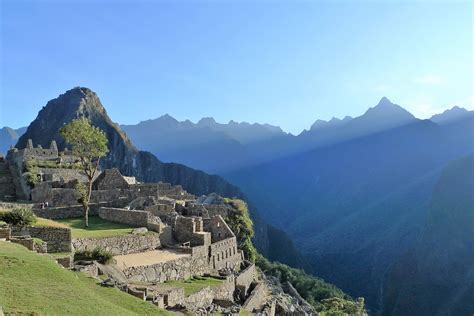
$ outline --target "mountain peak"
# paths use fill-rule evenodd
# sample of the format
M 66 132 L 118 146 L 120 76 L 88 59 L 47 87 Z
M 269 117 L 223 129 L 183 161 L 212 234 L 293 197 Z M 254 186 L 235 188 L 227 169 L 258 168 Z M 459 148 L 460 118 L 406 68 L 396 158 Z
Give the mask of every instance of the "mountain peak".
M 201 119 L 200 119 L 197 125 L 210 126 L 215 125 L 216 123 L 215 119 L 211 117 L 205 117 Z
M 432 121 L 438 124 L 442 124 L 447 123 L 468 117 L 474 115 L 474 111 L 470 111 L 464 108 L 457 106 L 455 106 L 450 109 L 448 109 L 443 112 L 439 114 L 434 115 L 429 119 Z
M 378 103 L 377 106 L 392 105 L 394 104 L 387 98 L 388 97 L 383 96 Z
M 75 87 L 51 100 L 41 109 L 36 118 L 30 125 L 25 134 L 20 137 L 17 144 L 18 148 L 23 148 L 26 144 L 27 140 L 31 138 L 34 143 L 46 146 L 54 139 L 62 149 L 65 145 L 64 140 L 58 134 L 58 129 L 65 124 L 76 118 L 85 117 L 91 120 L 93 124 L 105 130 L 109 128 L 115 130 L 127 145 L 131 148 L 130 143 L 125 134 L 119 130 L 117 125 L 111 121 L 106 112 L 106 111 L 96 93 L 90 89 L 85 87 Z
M 382 97 L 376 106 L 368 109 L 363 116 L 377 118 L 390 118 L 396 120 L 411 120 L 415 118 L 412 114 L 399 105 L 393 103 L 386 97 Z

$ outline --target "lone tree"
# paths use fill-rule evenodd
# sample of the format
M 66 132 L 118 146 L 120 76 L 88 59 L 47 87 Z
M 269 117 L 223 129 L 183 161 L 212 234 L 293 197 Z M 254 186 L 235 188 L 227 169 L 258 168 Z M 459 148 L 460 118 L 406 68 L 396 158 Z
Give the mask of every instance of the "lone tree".
M 100 159 L 108 153 L 107 143 L 108 141 L 104 132 L 97 127 L 93 126 L 87 118 L 80 118 L 72 121 L 60 129 L 60 135 L 64 138 L 66 142 L 72 146 L 73 155 L 78 157 L 80 160 L 82 168 L 88 180 L 87 187 L 81 183 L 75 187 L 80 196 L 81 203 L 84 209 L 85 226 L 88 227 L 88 222 L 89 204 L 91 196 L 92 186 L 93 180 L 98 170 Z

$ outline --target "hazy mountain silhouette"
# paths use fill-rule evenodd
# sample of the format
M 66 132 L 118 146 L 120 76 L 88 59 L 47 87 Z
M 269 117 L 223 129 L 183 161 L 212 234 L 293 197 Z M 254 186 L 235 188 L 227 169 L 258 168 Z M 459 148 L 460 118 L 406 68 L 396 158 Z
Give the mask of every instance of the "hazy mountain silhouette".
M 441 126 L 428 120 L 416 120 L 400 111 L 410 123 L 387 130 L 344 141 L 230 173 L 226 175 L 228 179 L 240 186 L 261 211 L 262 216 L 289 234 L 310 260 L 315 274 L 333 282 L 352 295 L 361 295 L 365 297 L 370 307 L 375 311 L 382 307 L 382 290 L 388 270 L 418 239 L 425 224 L 432 192 L 441 170 L 446 163 L 474 151 L 474 118 L 461 119 Z
M 13 129 L 9 127 L 3 127 L 0 131 L 0 153 L 6 154 L 10 147 L 10 146 L 14 146 L 17 142 L 20 136 L 25 132 L 26 128 L 26 127 L 21 128 L 17 129 Z
M 369 109 L 362 115 L 356 118 L 346 117 L 342 120 L 334 118 L 328 122 L 319 120 L 314 123 L 309 131 L 305 131 L 297 136 L 283 132 L 280 127 L 263 124 L 238 123 L 231 121 L 227 124 L 219 124 L 212 118 L 204 118 L 195 124 L 189 121 L 180 122 L 168 115 L 153 120 L 143 121 L 136 125 L 122 125 L 123 129 L 140 149 L 149 151 L 161 157 L 166 161 L 173 161 L 183 163 L 208 172 L 219 173 L 224 173 L 248 166 L 254 165 L 308 150 L 403 125 L 416 121 L 413 115 L 384 97 L 375 107 Z
M 203 118 L 196 124 L 188 120 L 180 122 L 167 114 L 157 119 L 144 121 L 136 125 L 122 125 L 122 128 L 139 148 L 152 152 L 165 161 L 174 161 L 190 165 L 209 172 L 218 172 L 240 167 L 253 161 L 251 153 L 247 148 L 249 145 L 287 136 L 280 128 L 266 124 L 237 123 L 231 120 L 228 124 L 219 124 L 212 118 Z
M 430 118 L 430 120 L 436 123 L 441 124 L 445 124 L 458 120 L 471 117 L 474 116 L 474 111 L 469 111 L 464 108 L 458 107 L 459 106 L 454 106 L 453 108 L 446 110 L 442 113 L 434 115 Z

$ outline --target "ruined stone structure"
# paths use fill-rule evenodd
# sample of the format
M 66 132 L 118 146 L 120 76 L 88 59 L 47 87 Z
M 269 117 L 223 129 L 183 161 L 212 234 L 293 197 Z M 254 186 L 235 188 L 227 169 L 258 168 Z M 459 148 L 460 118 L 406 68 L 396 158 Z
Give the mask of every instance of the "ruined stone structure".
M 101 271 L 121 285 L 121 289 L 141 299 L 149 301 L 163 308 L 182 307 L 197 314 L 215 304 L 227 307 L 241 305 L 250 312 L 268 310 L 265 315 L 273 315 L 276 304 L 269 302 L 265 286 L 259 281 L 254 263 L 246 262 L 242 251 L 238 249 L 236 236 L 224 219 L 234 209 L 215 193 L 197 198 L 178 185 L 174 186 L 168 183 L 138 183 L 135 178 L 123 176 L 118 169 L 103 170 L 94 180 L 89 214 L 107 221 L 125 224 L 136 228 L 134 233 L 110 237 L 92 238 L 72 238 L 70 229 L 66 228 L 29 226 L 14 230 L 10 238 L 10 230 L 0 229 L 0 238 L 6 238 L 40 252 L 62 252 L 91 251 L 99 247 L 111 253 L 114 257 L 116 264 L 108 268 L 97 263 L 86 266 L 74 266 L 77 270 L 96 276 Z M 12 185 L 7 193 L 33 202 L 33 210 L 37 216 L 53 219 L 83 217 L 83 208 L 78 202 L 78 195 L 75 189 L 76 183 L 86 181 L 84 174 L 76 166 L 77 159 L 68 152 L 59 152 L 53 141 L 49 149 L 34 147 L 30 140 L 24 149 L 11 149 L 1 168 L 6 168 L 11 176 L 7 178 L 0 177 L 0 184 L 8 182 Z M 209 275 L 222 279 L 222 285 L 215 287 L 206 287 L 196 293 L 185 296 L 183 289 L 163 283 L 169 281 L 184 281 L 188 278 Z M 57 260 L 65 267 L 73 267 L 73 255 Z M 41 243 L 36 240 L 36 245 L 32 238 L 41 239 Z

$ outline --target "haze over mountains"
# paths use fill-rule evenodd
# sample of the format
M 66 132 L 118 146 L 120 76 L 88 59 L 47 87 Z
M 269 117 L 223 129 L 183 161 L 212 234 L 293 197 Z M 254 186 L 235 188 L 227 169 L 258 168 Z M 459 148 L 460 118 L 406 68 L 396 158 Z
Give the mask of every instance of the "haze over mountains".
M 309 271 L 332 282 L 354 296 L 364 296 L 372 312 L 387 315 L 420 315 L 449 314 L 464 315 L 470 308 L 474 279 L 471 269 L 473 262 L 472 218 L 474 214 L 472 156 L 474 149 L 474 112 L 456 107 L 434 116 L 429 120 L 419 120 L 400 106 L 383 97 L 379 103 L 358 117 L 315 122 L 309 129 L 296 136 L 286 133 L 277 127 L 264 124 L 235 123 L 221 124 L 208 117 L 196 123 L 188 121 L 180 122 L 168 115 L 134 125 L 121 126 L 132 142 L 112 122 L 100 126 L 112 131 L 113 144 L 118 144 L 114 159 L 126 174 L 134 174 L 147 179 L 177 182 L 199 174 L 180 165 L 163 163 L 147 153 L 140 152 L 130 144 L 151 152 L 162 160 L 182 163 L 207 172 L 217 173 L 238 186 L 258 210 L 262 218 L 289 234 L 296 247 L 305 257 Z M 206 190 L 229 188 L 227 194 L 242 194 L 221 178 L 215 178 L 221 184 L 207 185 Z M 270 232 L 280 232 L 261 224 L 265 242 L 279 239 Z M 159 176 L 153 178 L 147 167 L 133 167 L 136 161 L 145 166 L 156 166 Z M 281 249 L 277 253 L 283 262 L 297 254 Z M 33 123 L 28 135 L 50 135 L 42 129 L 35 130 Z M 212 183 L 203 172 L 203 184 Z M 196 188 L 202 183 L 189 183 L 189 188 Z M 104 122 L 102 109 L 99 124 Z

